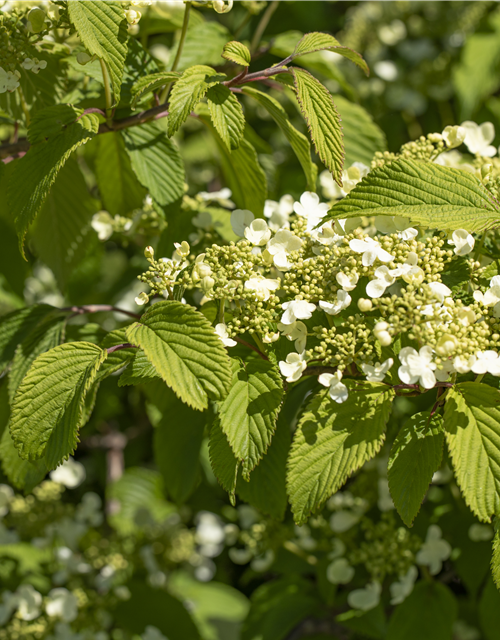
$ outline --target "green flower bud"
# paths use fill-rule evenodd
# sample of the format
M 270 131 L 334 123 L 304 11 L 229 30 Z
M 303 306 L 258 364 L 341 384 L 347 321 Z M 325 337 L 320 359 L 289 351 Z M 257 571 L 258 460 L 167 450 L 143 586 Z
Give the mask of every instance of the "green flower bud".
M 43 10 L 37 7 L 33 7 L 28 14 L 29 30 L 34 33 L 38 33 L 42 31 L 45 27 L 46 14 Z

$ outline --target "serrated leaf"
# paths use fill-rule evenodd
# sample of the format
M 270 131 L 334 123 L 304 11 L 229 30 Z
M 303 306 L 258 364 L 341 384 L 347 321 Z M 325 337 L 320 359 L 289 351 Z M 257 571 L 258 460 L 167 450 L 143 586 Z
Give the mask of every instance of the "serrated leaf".
M 500 590 L 500 521 L 497 516 L 494 523 L 495 529 L 495 533 L 493 541 L 492 549 L 493 553 L 492 554 L 491 565 L 492 577 L 495 583 L 496 587 Z
M 52 314 L 39 323 L 22 343 L 18 346 L 10 370 L 8 380 L 9 397 L 10 403 L 12 403 L 18 387 L 34 361 L 39 355 L 51 349 L 60 344 L 64 337 L 65 319 L 59 315 L 54 318 Z
M 453 594 L 448 587 L 436 581 L 423 580 L 417 583 L 412 592 L 401 605 L 397 607 L 390 619 L 386 639 L 391 640 L 442 640 L 452 640 L 452 628 L 458 612 L 458 603 Z
M 246 67 L 250 66 L 251 60 L 251 55 L 249 49 L 243 44 L 237 41 L 231 41 L 224 45 L 222 56 L 225 59 Z
M 360 162 L 369 167 L 376 151 L 382 152 L 386 151 L 387 147 L 386 137 L 383 131 L 373 120 L 371 116 L 363 107 L 348 100 L 342 96 L 335 94 L 333 99 L 340 115 L 345 150 L 345 166 L 348 167 L 355 162 Z
M 480 231 L 497 225 L 500 220 L 500 209 L 495 199 L 481 184 L 475 176 L 467 172 L 429 162 L 401 159 L 373 170 L 348 195 L 328 212 L 326 219 L 349 218 L 359 216 L 385 215 L 409 217 L 413 222 L 432 228 L 451 230 L 462 228 L 472 231 Z
M 311 513 L 315 511 L 334 493 L 342 486 L 350 475 L 379 452 L 385 438 L 385 427 L 390 414 L 394 392 L 385 385 L 376 383 L 357 383 L 347 380 L 345 383 L 349 390 L 349 399 L 340 405 L 329 398 L 327 389 L 314 396 L 302 416 L 295 432 L 288 461 L 287 478 L 288 494 L 297 525 L 303 524 Z
M 181 73 L 169 71 L 162 71 L 155 73 L 149 74 L 140 78 L 132 87 L 131 93 L 132 97 L 132 101 L 131 105 L 132 109 L 135 109 L 138 101 L 144 96 L 167 84 L 176 82 L 180 76 Z
M 314 145 L 321 160 L 332 174 L 337 183 L 342 186 L 341 176 L 344 162 L 344 153 L 343 138 L 339 115 L 329 91 L 315 78 L 309 72 L 296 67 L 290 69 L 293 76 L 296 95 L 302 113 L 306 121 Z
M 76 159 L 70 158 L 61 169 L 33 226 L 31 237 L 36 254 L 53 272 L 62 291 L 64 291 L 69 278 L 84 256 L 89 244 L 96 237 L 91 231 L 90 222 L 93 214 L 100 209 L 98 202 L 91 197 L 84 178 Z
M 184 166 L 178 150 L 174 143 L 169 140 L 165 131 L 159 122 L 151 122 L 140 126 L 130 128 L 122 132 L 125 142 L 126 149 L 129 155 L 132 167 L 140 183 L 147 188 L 152 197 L 159 205 L 166 206 L 180 200 L 184 193 Z
M 225 75 L 220 75 L 212 68 L 205 65 L 196 65 L 186 70 L 174 85 L 170 95 L 169 102 L 168 135 L 172 137 L 185 121 L 193 109 L 204 96 L 210 87 L 225 79 Z
M 355 51 L 347 47 L 343 46 L 332 36 L 328 34 L 319 32 L 311 32 L 304 35 L 297 45 L 291 57 L 293 61 L 293 58 L 324 50 L 332 51 L 348 59 L 353 62 L 362 69 L 367 76 L 369 75 L 369 68 L 362 56 Z
M 444 425 L 446 438 L 457 481 L 467 504 L 480 520 L 490 522 L 491 516 L 500 513 L 500 391 L 487 385 L 473 382 L 463 382 L 448 390 L 444 410 Z
M 46 316 L 55 311 L 54 307 L 46 304 L 38 304 L 15 311 L 0 317 L 0 373 L 2 373 L 13 358 L 17 347 L 28 335 L 35 327 L 39 323 L 43 321 Z
M 8 205 L 15 220 L 18 233 L 21 252 L 24 256 L 24 238 L 29 227 L 42 207 L 55 180 L 60 170 L 73 151 L 94 136 L 98 130 L 99 122 L 97 114 L 85 114 L 76 120 L 80 112 L 66 105 L 60 105 L 63 112 L 68 113 L 67 109 L 72 109 L 74 113 L 74 121 L 48 140 L 34 145 L 30 148 L 24 157 L 17 161 L 12 173 L 7 195 Z
M 213 472 L 221 486 L 228 492 L 231 504 L 235 506 L 235 492 L 237 480 L 239 464 L 233 453 L 226 436 L 222 430 L 219 420 L 216 420 L 212 426 L 210 431 L 209 450 L 210 461 Z
M 235 95 L 225 86 L 221 84 L 217 84 L 209 89 L 207 93 L 207 101 L 212 122 L 220 137 L 229 150 L 235 149 L 239 147 L 244 134 L 245 124 L 245 119 L 241 105 Z
M 100 367 L 95 381 L 98 382 L 104 378 L 118 371 L 124 367 L 135 357 L 137 350 L 135 347 L 129 347 L 108 352 L 107 358 Z M 99 345 L 101 348 L 106 350 L 119 345 L 126 344 L 128 341 L 126 334 L 126 329 L 122 328 L 113 331 L 107 334 L 102 340 Z
M 304 171 L 307 183 L 307 189 L 311 191 L 316 191 L 317 169 L 311 158 L 311 150 L 309 140 L 292 125 L 285 110 L 278 101 L 271 96 L 259 91 L 253 87 L 244 86 L 242 90 L 244 94 L 250 96 L 265 108 L 278 125 L 287 139 L 296 155 Z
M 105 62 L 109 70 L 114 96 L 114 105 L 120 101 L 120 92 L 127 51 L 128 30 L 123 9 L 120 4 L 111 0 L 80 0 L 68 3 L 68 11 L 70 19 L 75 27 L 80 38 L 89 53 L 96 56 Z
M 213 328 L 203 315 L 188 305 L 172 301 L 163 301 L 155 304 L 147 310 L 141 318 L 141 322 L 130 325 L 127 329 L 127 335 L 129 342 L 142 348 L 148 359 L 154 366 L 161 377 L 183 402 L 196 409 L 202 411 L 208 407 L 208 398 L 218 401 L 223 400 L 227 394 L 231 383 L 230 360 L 221 342 Z
M 125 147 L 124 139 L 120 133 L 112 133 L 98 136 L 95 141 L 97 150 L 95 162 L 95 170 L 97 182 L 104 207 L 112 216 L 119 215 L 123 216 L 134 210 L 141 207 L 147 191 L 139 182 L 132 168 L 130 159 Z
M 148 359 L 143 351 L 139 349 L 134 349 L 135 353 L 133 357 L 128 364 L 118 381 L 118 386 L 136 385 L 153 380 L 159 377 L 159 376 L 155 368 Z
M 54 468 L 75 450 L 78 440 L 78 431 L 81 423 L 83 407 L 86 394 L 94 381 L 100 364 L 105 360 L 108 353 L 92 343 L 82 342 L 74 342 L 60 345 L 41 355 L 35 360 L 17 390 L 12 407 L 10 430 L 13 441 L 23 459 L 34 461 L 44 456 L 49 468 Z
M 219 416 L 221 428 L 225 434 L 237 460 L 241 461 L 243 478 L 248 479 L 250 473 L 256 466 L 267 451 L 276 427 L 276 420 L 283 394 L 282 379 L 276 368 L 270 362 L 254 360 L 244 364 L 239 360 L 231 359 L 232 377 L 231 388 L 223 403 L 219 405 Z
M 443 423 L 442 417 L 437 414 L 431 416 L 430 412 L 422 412 L 414 415 L 404 424 L 394 442 L 390 453 L 388 465 L 388 476 L 390 493 L 400 517 L 407 526 L 411 527 L 427 491 L 433 475 L 439 468 L 441 464 L 444 438 Z
M 29 492 L 42 481 L 49 470 L 45 462 L 44 458 L 31 462 L 21 458 L 12 440 L 9 429 L 5 429 L 0 442 L 0 457 L 3 471 L 9 481 L 14 487 Z
M 168 397 L 163 417 L 154 429 L 154 452 L 156 465 L 163 477 L 167 494 L 178 504 L 184 503 L 194 490 L 199 482 L 200 470 L 199 459 L 205 424 L 207 419 L 206 414 L 195 411 L 180 401 L 170 389 L 164 390 Z

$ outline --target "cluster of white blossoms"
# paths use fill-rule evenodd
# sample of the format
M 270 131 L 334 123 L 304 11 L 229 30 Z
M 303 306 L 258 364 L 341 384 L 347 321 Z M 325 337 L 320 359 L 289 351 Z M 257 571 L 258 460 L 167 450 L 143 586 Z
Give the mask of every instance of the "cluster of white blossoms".
M 19 81 L 20 75 L 19 71 L 10 72 L 12 71 L 7 71 L 0 66 L 0 93 L 11 92 L 15 91 L 20 85 Z

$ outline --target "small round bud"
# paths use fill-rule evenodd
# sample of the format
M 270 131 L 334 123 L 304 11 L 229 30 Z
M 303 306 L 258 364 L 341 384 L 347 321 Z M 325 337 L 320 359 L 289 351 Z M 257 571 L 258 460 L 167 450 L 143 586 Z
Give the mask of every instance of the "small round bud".
M 141 12 L 136 10 L 130 9 L 125 11 L 125 17 L 129 25 L 134 25 L 138 24 L 141 18 Z
M 145 257 L 148 259 L 153 259 L 154 257 L 154 251 L 153 247 L 149 246 L 145 248 L 144 253 Z
M 136 304 L 142 306 L 148 303 L 149 301 L 149 297 L 145 292 L 141 292 L 135 299 Z
M 444 334 L 440 339 L 435 348 L 436 353 L 443 357 L 447 357 L 453 354 L 456 350 L 459 344 L 456 337 L 450 334 Z
M 45 25 L 46 15 L 44 11 L 37 7 L 35 7 L 30 10 L 27 17 L 29 22 L 30 31 L 34 33 L 39 33 L 44 29 Z
M 484 179 L 487 177 L 488 177 L 492 170 L 492 164 L 488 163 L 486 164 L 484 164 L 481 168 L 481 178 Z
M 211 277 L 207 276 L 202 279 L 201 283 L 201 287 L 204 292 L 207 293 L 213 288 L 215 284 L 215 280 Z
M 368 312 L 372 310 L 373 306 L 372 300 L 361 298 L 358 301 L 358 307 L 360 311 L 364 312 Z

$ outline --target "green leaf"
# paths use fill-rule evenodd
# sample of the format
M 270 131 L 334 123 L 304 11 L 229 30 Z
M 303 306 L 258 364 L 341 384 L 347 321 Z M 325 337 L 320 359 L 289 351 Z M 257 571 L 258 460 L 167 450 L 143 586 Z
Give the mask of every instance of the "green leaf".
M 486 522 L 491 522 L 491 516 L 500 513 L 500 391 L 487 385 L 473 382 L 463 382 L 447 391 L 444 415 L 444 425 L 447 443 L 458 483 L 467 504 L 478 518 Z
M 209 88 L 224 79 L 225 76 L 218 75 L 216 71 L 212 68 L 204 65 L 196 65 L 186 70 L 174 85 L 170 95 L 169 102 L 168 135 L 172 136 L 186 120 L 191 112 L 198 103 L 205 95 Z
M 14 487 L 29 492 L 42 481 L 49 470 L 47 466 L 44 458 L 31 462 L 20 457 L 18 451 L 13 442 L 10 434 L 9 429 L 5 429 L 0 442 L 0 457 L 2 464 L 2 469 L 9 481 Z
M 97 114 L 84 114 L 66 105 L 60 105 L 62 114 L 67 115 L 71 109 L 74 116 L 73 122 L 65 127 L 57 134 L 45 141 L 33 145 L 23 158 L 17 161 L 12 173 L 7 196 L 9 206 L 16 223 L 16 228 L 18 232 L 20 249 L 24 256 L 23 244 L 27 230 L 41 209 L 60 170 L 73 151 L 94 136 L 98 130 L 99 123 Z M 34 129 L 29 130 L 38 132 L 38 126 Z M 79 114 L 82 117 L 75 121 Z
M 124 140 L 121 134 L 117 132 L 98 136 L 95 141 L 97 150 L 95 162 L 95 171 L 97 182 L 104 207 L 112 216 L 119 215 L 123 216 L 142 206 L 146 191 L 139 182 L 132 168 L 130 159 L 125 147 Z
M 417 583 L 409 597 L 400 605 L 396 609 L 390 619 L 387 636 L 387 640 L 440 640 L 452 640 L 452 627 L 457 615 L 458 607 L 455 597 L 448 587 L 436 581 L 422 581 Z
M 219 405 L 219 416 L 221 427 L 227 438 L 237 460 L 241 462 L 243 479 L 248 480 L 250 473 L 256 466 L 267 451 L 276 427 L 276 420 L 283 394 L 282 380 L 278 370 L 270 363 L 262 360 L 253 360 L 246 364 L 233 358 L 231 362 L 232 374 L 231 388 L 223 403 Z
M 297 45 L 292 55 L 290 56 L 292 60 L 297 57 L 323 50 L 329 50 L 343 56 L 353 62 L 362 69 L 367 76 L 369 75 L 369 68 L 362 56 L 355 51 L 347 47 L 343 46 L 332 36 L 328 34 L 319 32 L 312 32 L 304 35 Z
M 481 596 L 478 607 L 479 619 L 483 636 L 485 640 L 497 640 L 497 633 L 500 623 L 500 594 L 495 586 L 494 582 L 489 578 Z
M 219 420 L 216 420 L 212 426 L 210 431 L 209 450 L 210 463 L 215 476 L 224 490 L 228 492 L 231 504 L 235 506 L 235 493 L 239 464 L 234 455 L 227 438 L 222 429 Z
M 52 314 L 40 323 L 17 348 L 12 364 L 8 379 L 9 399 L 12 404 L 17 389 L 36 358 L 43 353 L 59 345 L 63 339 L 65 327 L 65 318 L 55 317 Z
M 500 522 L 498 518 L 496 518 L 494 523 L 495 527 L 495 535 L 493 541 L 493 552 L 491 562 L 491 566 L 492 576 L 496 586 L 500 591 L 500 526 Z
M 360 610 L 351 609 L 341 614 L 336 616 L 335 620 L 347 628 L 360 634 L 362 638 L 370 638 L 374 640 L 385 640 L 387 635 L 387 624 L 384 609 L 381 603 L 375 607 L 365 612 Z
M 430 412 L 422 412 L 414 415 L 404 424 L 394 442 L 390 453 L 388 465 L 388 476 L 390 492 L 397 510 L 404 523 L 411 527 L 426 493 L 434 473 L 440 468 L 444 441 L 443 421 L 440 415 L 431 416 Z
M 329 91 L 315 78 L 308 72 L 299 68 L 291 68 L 297 99 L 302 113 L 305 119 L 316 150 L 321 160 L 332 174 L 337 183 L 342 186 L 341 176 L 344 162 L 344 153 L 343 138 L 339 115 Z
M 317 166 L 312 162 L 310 145 L 309 140 L 292 125 L 285 110 L 279 102 L 274 98 L 264 93 L 259 91 L 253 87 L 246 86 L 242 88 L 244 94 L 250 96 L 265 108 L 278 125 L 287 139 L 296 155 L 304 171 L 307 183 L 307 189 L 311 191 L 316 191 L 317 170 Z
M 204 21 L 203 19 L 189 26 L 177 69 L 184 70 L 194 65 L 203 64 L 214 66 L 221 65 L 221 52 L 224 46 L 231 38 L 229 31 L 221 24 L 215 21 Z M 170 51 L 171 59 L 175 59 L 178 47 L 178 43 Z
M 241 105 L 235 95 L 225 86 L 221 84 L 217 84 L 209 89 L 207 93 L 207 97 L 208 105 L 212 122 L 221 139 L 229 150 L 238 148 L 243 137 L 245 126 L 245 119 Z
M 373 170 L 341 201 L 330 210 L 325 219 L 350 218 L 360 216 L 385 215 L 409 217 L 412 221 L 430 228 L 437 228 L 445 230 L 466 229 L 470 231 L 479 231 L 497 225 L 500 218 L 500 211 L 497 203 L 476 177 L 467 172 L 429 162 L 401 159 Z
M 49 468 L 54 468 L 74 451 L 77 445 L 85 397 L 93 382 L 100 364 L 105 360 L 107 353 L 97 346 L 86 342 L 74 342 L 60 345 L 37 357 L 18 388 L 13 402 L 10 429 L 12 438 L 22 458 L 33 461 L 45 456 Z
M 17 347 L 39 323 L 43 321 L 46 316 L 55 311 L 54 307 L 46 304 L 37 304 L 8 314 L 0 317 L 0 373 L 3 373 L 9 363 L 13 358 Z
M 363 107 L 348 100 L 340 95 L 334 95 L 333 98 L 340 115 L 345 151 L 345 166 L 349 167 L 355 162 L 360 162 L 369 167 L 376 151 L 382 152 L 386 151 L 387 147 L 386 137 L 382 130 L 373 120 L 371 116 Z
M 127 42 L 128 38 L 127 25 L 123 9 L 120 4 L 111 0 L 81 0 L 68 3 L 68 12 L 71 21 L 74 25 L 80 38 L 90 55 L 95 55 L 106 63 L 111 79 L 114 96 L 114 105 L 120 101 L 120 92 L 125 62 L 127 54 Z
M 109 353 L 106 359 L 99 369 L 96 379 L 97 382 L 110 375 L 118 371 L 124 367 L 136 356 L 137 350 L 134 346 L 113 351 Z M 112 331 L 105 336 L 100 343 L 101 348 L 106 350 L 115 346 L 126 344 L 128 341 L 126 334 L 126 329 L 124 328 Z
M 302 416 L 294 435 L 288 462 L 287 485 L 289 498 L 297 524 L 303 524 L 311 513 L 318 509 L 326 500 L 342 486 L 351 474 L 379 452 L 385 438 L 385 427 L 390 413 L 394 392 L 385 385 L 376 383 L 354 383 L 348 380 L 344 383 L 349 387 L 349 399 L 340 405 L 330 399 L 326 390 L 315 395 Z
M 132 87 L 131 93 L 132 97 L 132 101 L 131 105 L 132 109 L 136 109 L 137 102 L 141 100 L 146 95 L 167 84 L 175 82 L 179 79 L 181 73 L 169 71 L 163 71 L 155 73 L 149 74 L 140 78 Z
M 196 409 L 202 411 L 208 407 L 208 397 L 219 402 L 227 395 L 231 382 L 230 361 L 226 351 L 212 327 L 203 315 L 188 305 L 172 301 L 161 301 L 149 308 L 141 318 L 141 322 L 130 325 L 127 329 L 127 335 L 129 342 L 142 348 L 148 359 L 155 367 L 159 375 L 183 402 Z
M 199 457 L 206 420 L 206 414 L 194 411 L 175 397 L 174 393 L 166 388 L 165 392 L 168 398 L 167 404 L 163 417 L 155 428 L 154 433 L 154 452 L 156 465 L 163 477 L 167 494 L 178 504 L 184 503 L 197 486 L 200 475 Z
M 249 49 L 243 44 L 237 41 L 231 41 L 224 45 L 222 56 L 225 59 L 240 65 L 247 67 L 251 64 L 251 55 Z
M 53 272 L 60 287 L 64 291 L 69 278 L 81 262 L 90 243 L 96 237 L 91 231 L 90 222 L 93 214 L 99 210 L 98 202 L 91 197 L 76 158 L 69 158 L 60 171 L 37 218 L 31 234 L 34 248 L 38 256 Z
M 129 128 L 122 132 L 125 142 L 126 149 L 130 158 L 132 167 L 140 183 L 146 188 L 157 203 L 163 206 L 169 205 L 181 199 L 184 193 L 184 166 L 178 150 L 174 143 L 169 140 L 161 122 L 151 122 L 140 126 Z
M 135 385 L 155 379 L 159 377 L 154 366 L 150 362 L 143 351 L 139 349 L 134 349 L 135 354 L 118 380 L 118 386 L 123 387 L 121 386 Z
M 267 453 L 250 475 L 249 482 L 238 479 L 236 490 L 240 498 L 265 514 L 277 520 L 283 520 L 287 504 L 286 485 L 286 463 L 291 441 L 290 424 L 285 420 L 281 419 L 281 412 L 276 425 L 276 430 Z

